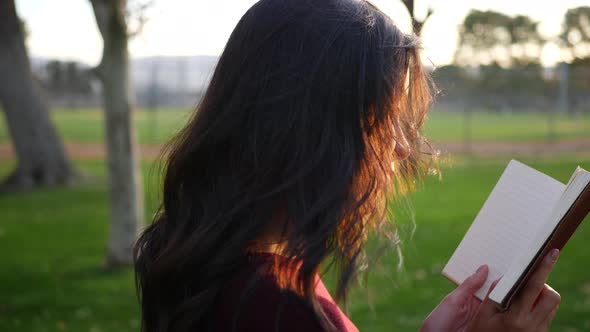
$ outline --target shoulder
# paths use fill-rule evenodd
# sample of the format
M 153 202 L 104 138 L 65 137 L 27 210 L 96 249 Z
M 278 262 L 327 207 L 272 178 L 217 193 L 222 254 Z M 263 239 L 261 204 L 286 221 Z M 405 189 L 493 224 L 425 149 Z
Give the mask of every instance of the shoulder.
M 252 271 L 242 271 L 226 285 L 219 296 L 214 315 L 214 325 L 216 331 L 235 331 L 243 332 L 256 331 L 262 332 L 269 331 L 300 331 L 319 332 L 323 330 L 312 308 L 305 301 L 292 291 L 281 289 L 275 279 L 271 276 L 256 273 Z

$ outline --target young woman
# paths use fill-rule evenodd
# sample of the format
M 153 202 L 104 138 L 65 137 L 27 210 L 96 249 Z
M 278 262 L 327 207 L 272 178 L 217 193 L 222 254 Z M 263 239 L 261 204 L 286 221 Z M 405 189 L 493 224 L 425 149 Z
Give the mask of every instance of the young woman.
M 206 94 L 190 122 L 171 143 L 166 165 L 162 206 L 153 223 L 142 234 L 135 248 L 137 282 L 141 299 L 143 331 L 352 331 L 358 330 L 333 300 L 318 276 L 321 267 L 336 269 L 338 277 L 334 299 L 344 300 L 349 283 L 355 276 L 370 229 L 388 238 L 395 229 L 386 220 L 389 202 L 405 194 L 429 164 L 428 146 L 419 134 L 431 100 L 428 80 L 422 68 L 416 39 L 399 31 L 389 18 L 366 0 L 261 0 L 244 15 L 232 34 L 216 68 Z M 509 310 L 501 313 L 487 300 L 480 304 L 473 295 L 488 275 L 485 265 L 445 299 L 424 322 L 423 331 L 542 331 L 548 328 L 559 303 L 559 295 L 544 283 L 557 257 L 553 252 Z

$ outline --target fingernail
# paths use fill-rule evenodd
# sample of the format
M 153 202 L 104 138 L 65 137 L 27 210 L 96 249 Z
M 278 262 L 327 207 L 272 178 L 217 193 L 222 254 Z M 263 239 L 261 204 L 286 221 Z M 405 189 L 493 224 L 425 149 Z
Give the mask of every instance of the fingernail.
M 559 249 L 552 249 L 549 254 L 549 259 L 550 257 L 551 262 L 556 262 L 559 256 Z
M 481 273 L 485 270 L 486 266 L 487 265 L 483 265 L 481 266 L 476 270 L 476 274 L 480 274 Z

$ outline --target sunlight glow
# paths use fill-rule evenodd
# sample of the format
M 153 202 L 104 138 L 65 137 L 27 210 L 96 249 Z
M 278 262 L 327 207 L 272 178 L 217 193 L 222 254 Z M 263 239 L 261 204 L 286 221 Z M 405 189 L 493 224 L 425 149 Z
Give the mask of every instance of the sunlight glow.
M 165 0 L 155 0 L 155 6 L 151 8 L 149 20 L 142 34 L 131 41 L 130 50 L 132 56 L 137 57 L 160 55 L 216 55 L 220 54 L 233 28 L 243 14 L 256 1 L 252 0 L 203 0 L 197 1 Z M 88 0 L 62 0 L 56 1 L 34 0 L 17 0 L 17 9 L 20 15 L 25 21 L 30 32 L 27 42 L 31 56 L 78 60 L 95 65 L 101 57 L 102 42 L 95 25 L 93 13 Z M 457 27 L 471 8 L 483 10 L 491 9 L 511 15 L 525 14 L 540 22 L 540 31 L 547 37 L 556 36 L 559 32 L 564 14 L 568 8 L 589 4 L 586 0 L 544 1 L 525 1 L 499 0 L 492 2 L 484 0 L 452 0 L 446 1 L 416 0 L 416 9 L 418 18 L 425 16 L 429 3 L 434 9 L 434 14 L 425 25 L 423 32 L 423 40 L 426 55 L 437 65 L 451 63 L 457 42 Z M 410 32 L 410 18 L 400 0 L 373 0 L 372 2 L 390 16 L 403 31 Z M 550 45 L 542 54 L 542 60 L 545 65 L 551 65 L 560 60 L 560 52 Z

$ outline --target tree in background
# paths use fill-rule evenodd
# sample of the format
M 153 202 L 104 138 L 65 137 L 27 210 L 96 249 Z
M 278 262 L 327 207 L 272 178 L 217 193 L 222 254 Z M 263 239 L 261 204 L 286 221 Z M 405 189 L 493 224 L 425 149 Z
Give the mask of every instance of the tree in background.
M 539 22 L 533 20 L 529 17 L 525 15 L 519 15 L 510 18 L 507 29 L 510 37 L 510 41 L 509 52 L 511 61 L 513 65 L 526 67 L 532 64 L 540 64 L 541 54 L 546 41 L 540 34 L 538 30 Z
M 403 3 L 407 9 L 411 17 L 413 31 L 417 36 L 421 36 L 422 31 L 423 27 L 427 20 L 431 17 L 434 12 L 433 8 L 429 7 L 428 8 L 427 13 L 424 19 L 420 20 L 416 17 L 415 13 L 414 0 L 402 0 Z
M 543 69 L 540 63 L 541 54 L 546 42 L 538 31 L 538 23 L 525 15 L 510 16 L 494 11 L 471 10 L 459 27 L 459 42 L 455 55 L 455 66 L 435 75 L 442 79 L 442 86 L 448 86 L 453 92 L 447 90 L 447 95 L 453 95 L 462 102 L 497 110 L 503 110 L 533 108 L 538 109 L 550 104 L 551 96 L 547 96 L 547 84 L 543 78 Z
M 459 27 L 459 43 L 456 50 L 455 57 L 455 62 L 462 65 L 473 65 L 488 64 L 494 62 L 498 63 L 509 57 L 506 51 L 509 41 L 509 35 L 506 30 L 510 20 L 507 15 L 493 11 L 487 11 L 471 10 Z
M 569 54 L 572 59 L 590 57 L 590 7 L 586 6 L 569 9 L 565 15 L 562 32 L 560 38 L 563 47 Z
M 58 94 L 65 90 L 65 76 L 63 68 L 62 62 L 58 60 L 50 60 L 45 66 L 47 77 L 46 83 L 48 92 Z
M 459 42 L 455 55 L 455 63 L 474 66 L 496 63 L 505 67 L 513 65 L 526 65 L 532 63 L 539 63 L 540 54 L 546 41 L 538 32 L 538 23 L 527 16 L 521 15 L 513 17 L 494 11 L 471 10 L 459 27 Z
M 60 185 L 73 183 L 78 174 L 67 157 L 62 143 L 49 118 L 48 109 L 32 76 L 29 60 L 24 42 L 26 33 L 23 22 L 17 16 L 14 0 L 0 1 L 0 102 L 5 115 L 9 131 L 16 154 L 17 162 L 15 170 L 3 181 L 1 186 L 3 190 L 33 188 L 48 185 Z
M 73 61 L 67 61 L 63 62 L 58 60 L 51 60 L 45 66 L 45 74 L 42 80 L 43 81 L 45 90 L 52 96 L 65 98 L 72 97 L 89 97 L 93 92 L 89 70 L 78 63 Z
M 132 263 L 132 249 L 144 217 L 143 198 L 141 174 L 138 163 L 138 150 L 133 120 L 133 106 L 129 72 L 128 39 L 129 35 L 127 17 L 127 0 L 90 0 L 95 16 L 97 25 L 104 42 L 102 58 L 95 71 L 102 83 L 106 124 L 106 140 L 110 193 L 111 223 L 106 262 L 107 266 L 127 265 Z
M 560 36 L 560 43 L 566 59 L 569 58 L 569 65 L 561 70 L 566 70 L 566 82 L 561 84 L 566 84 L 565 94 L 563 104 L 569 104 L 573 109 L 584 110 L 588 110 L 588 105 L 590 105 L 590 97 L 587 95 L 590 90 L 590 7 L 586 6 L 569 9 L 565 15 Z

